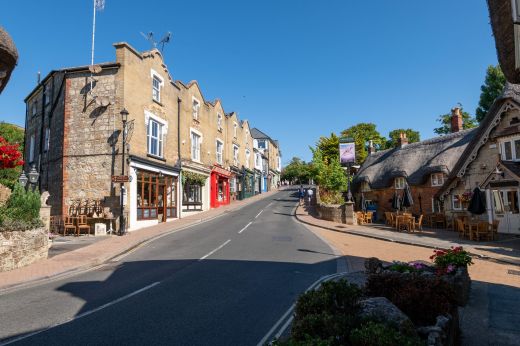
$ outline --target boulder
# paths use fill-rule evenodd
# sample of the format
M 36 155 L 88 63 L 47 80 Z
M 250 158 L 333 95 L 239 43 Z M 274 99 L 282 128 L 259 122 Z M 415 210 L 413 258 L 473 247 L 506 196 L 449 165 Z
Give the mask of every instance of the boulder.
M 398 329 L 400 333 L 407 335 L 416 335 L 415 327 L 411 320 L 397 307 L 386 298 L 384 297 L 374 297 L 360 301 L 360 316 L 362 319 L 366 319 L 385 324 L 391 327 Z

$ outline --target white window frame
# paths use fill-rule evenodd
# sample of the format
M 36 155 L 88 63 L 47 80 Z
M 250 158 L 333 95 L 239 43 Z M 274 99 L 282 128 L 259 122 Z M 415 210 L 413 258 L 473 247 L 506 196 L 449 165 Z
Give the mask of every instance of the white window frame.
M 49 151 L 50 147 L 50 127 L 46 127 L 45 132 L 44 150 L 45 152 Z
M 160 122 L 155 119 L 151 118 L 148 122 L 147 129 L 147 153 L 153 156 L 163 158 L 164 156 L 164 124 Z M 154 124 L 157 124 L 157 136 L 152 136 L 152 129 Z M 152 152 L 152 141 L 157 141 L 156 147 L 158 152 Z
M 261 170 L 262 166 L 262 159 L 260 153 L 256 153 L 255 156 L 255 167 L 260 168 Z
M 462 202 L 460 199 L 461 198 L 457 195 L 453 194 L 451 197 L 452 203 L 452 209 L 455 210 L 461 210 L 463 209 Z M 456 197 L 458 200 L 458 208 L 455 204 L 455 201 Z
M 233 145 L 233 160 L 234 166 L 238 167 L 239 157 L 239 147 L 237 145 Z
M 35 144 L 35 136 L 33 133 L 30 137 L 29 157 L 29 163 L 30 163 L 34 162 L 34 158 Z
M 203 138 L 201 133 L 200 132 L 193 129 L 190 129 L 190 149 L 192 161 L 201 162 L 201 148 L 202 140 Z M 198 139 L 198 147 L 194 147 L 194 135 L 199 138 Z
M 147 153 L 150 155 L 162 158 L 164 158 L 164 150 L 165 146 L 164 144 L 166 136 L 168 129 L 168 122 L 165 120 L 146 110 L 144 112 L 145 118 L 146 134 L 147 148 Z M 151 146 L 151 141 L 149 136 L 150 130 L 150 121 L 153 121 L 161 125 L 160 131 L 161 135 L 160 148 L 158 147 L 160 150 L 161 156 L 154 154 L 150 152 Z
M 223 127 L 222 128 L 223 119 L 222 114 L 218 113 L 217 114 L 217 129 L 220 131 L 222 131 Z
M 444 182 L 444 174 L 442 173 L 432 173 L 431 176 L 431 185 L 432 187 L 436 187 L 443 186 Z
M 222 140 L 218 139 L 216 139 L 216 157 L 217 163 L 222 165 L 223 163 L 223 162 L 224 142 Z M 220 153 L 219 150 L 219 143 L 220 145 Z
M 406 181 L 405 177 L 398 177 L 394 179 L 394 185 L 395 189 L 404 189 L 406 185 Z
M 192 98 L 192 115 L 193 119 L 198 120 L 199 120 L 200 102 L 197 98 L 193 97 Z
M 237 138 L 237 131 L 238 125 L 235 121 L 234 124 L 234 133 L 233 131 L 234 135 L 234 138 Z
M 156 71 L 152 69 L 151 69 L 150 73 L 152 82 L 152 99 L 157 102 L 161 103 L 161 90 L 164 85 L 164 78 Z M 154 83 L 155 79 L 157 79 L 159 83 L 158 84 L 158 88 L 155 88 Z M 157 91 L 157 97 L 155 92 L 155 91 Z
M 245 166 L 246 168 L 250 168 L 250 150 L 248 149 L 245 150 L 245 155 L 246 159 Z
M 520 152 L 518 153 L 516 152 L 515 141 L 520 141 L 520 137 L 513 137 L 506 140 L 505 140 L 500 143 L 501 157 L 503 161 L 513 161 L 517 162 L 520 161 Z M 511 145 L 511 158 L 508 159 L 506 156 L 506 152 L 505 148 L 507 142 Z

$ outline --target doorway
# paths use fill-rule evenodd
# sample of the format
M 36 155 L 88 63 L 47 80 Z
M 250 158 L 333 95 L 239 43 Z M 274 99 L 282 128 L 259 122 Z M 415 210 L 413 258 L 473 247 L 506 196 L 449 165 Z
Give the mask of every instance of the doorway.
M 503 189 L 495 189 L 491 190 L 491 198 L 493 206 L 493 214 L 495 219 L 499 221 L 499 225 L 498 232 L 512 234 L 520 234 L 520 220 L 519 195 L 518 188 L 505 188 Z

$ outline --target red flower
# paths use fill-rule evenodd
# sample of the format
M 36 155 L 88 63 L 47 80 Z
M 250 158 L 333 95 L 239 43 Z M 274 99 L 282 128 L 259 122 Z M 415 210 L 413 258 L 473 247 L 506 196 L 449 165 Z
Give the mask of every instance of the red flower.
M 24 163 L 22 159 L 22 154 L 18 150 L 19 144 L 11 144 L 7 142 L 4 138 L 0 136 L 0 169 L 13 168 L 17 166 L 23 165 Z

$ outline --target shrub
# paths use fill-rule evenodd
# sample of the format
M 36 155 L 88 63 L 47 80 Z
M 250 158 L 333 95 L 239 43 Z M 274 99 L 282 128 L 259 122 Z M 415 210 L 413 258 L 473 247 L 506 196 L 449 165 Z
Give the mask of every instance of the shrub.
M 19 230 L 23 230 L 31 228 L 35 225 L 40 225 L 39 214 L 41 203 L 40 196 L 38 191 L 30 191 L 30 189 L 26 191 L 20 184 L 16 184 L 12 193 L 4 206 L 0 207 L 0 220 L 1 228 L 6 229 L 10 227 Z
M 466 267 L 473 264 L 472 259 L 468 252 L 464 250 L 461 246 L 457 247 L 453 247 L 448 250 L 434 250 L 434 254 L 430 257 L 442 273 L 447 273 L 454 272 L 457 267 Z
M 342 204 L 344 203 L 344 199 L 342 193 L 338 191 L 329 191 L 321 188 L 320 193 L 320 199 L 322 203 L 329 204 Z
M 368 278 L 367 283 L 365 288 L 367 295 L 376 297 L 381 296 L 387 298 L 412 320 L 417 325 L 431 325 L 435 324 L 437 316 L 449 313 L 455 301 L 453 291 L 449 284 L 437 277 L 427 277 L 415 274 L 385 273 L 378 275 L 372 275 Z
M 350 339 L 351 345 L 356 346 L 407 346 L 424 345 L 424 342 L 419 338 L 415 336 L 409 336 L 401 334 L 395 329 L 387 326 L 381 323 L 378 323 L 371 321 L 366 322 L 359 328 L 355 329 L 351 332 Z
M 388 267 L 388 271 L 389 270 L 402 273 L 406 273 L 419 272 L 425 270 L 429 268 L 428 266 L 422 263 L 418 262 L 413 262 L 409 263 L 403 262 L 395 261 Z
M 302 342 L 311 339 L 316 339 L 328 342 L 334 342 L 331 344 L 344 344 L 348 339 L 350 331 L 358 324 L 359 300 L 361 296 L 361 291 L 357 286 L 350 284 L 346 280 L 324 282 L 320 288 L 316 290 L 308 292 L 300 296 L 297 302 L 295 310 L 295 316 L 291 332 L 293 341 Z

